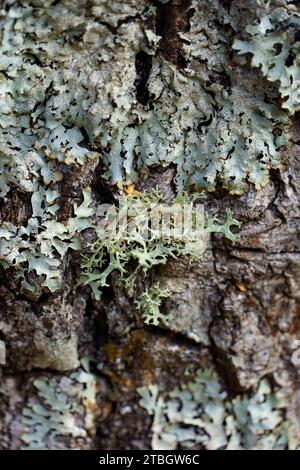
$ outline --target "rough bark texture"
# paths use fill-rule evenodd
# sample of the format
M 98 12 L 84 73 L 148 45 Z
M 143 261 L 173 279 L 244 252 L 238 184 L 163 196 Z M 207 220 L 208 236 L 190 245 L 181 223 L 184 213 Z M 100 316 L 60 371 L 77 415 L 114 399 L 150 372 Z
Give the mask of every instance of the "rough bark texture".
M 35 288 L 32 292 L 21 287 L 12 267 L 2 270 L 0 297 L 0 339 L 6 346 L 7 364 L 0 369 L 0 449 L 19 449 L 26 446 L 26 411 L 42 401 L 33 381 L 41 378 L 66 394 L 75 387 L 68 399 L 76 405 L 67 411 L 81 430 L 44 439 L 48 448 L 117 449 L 150 449 L 152 419 L 140 405 L 137 388 L 157 382 L 162 393 L 168 392 L 194 375 L 197 370 L 212 369 L 217 372 L 223 388 L 231 398 L 244 394 L 252 395 L 263 378 L 267 378 L 275 393 L 284 395 L 288 403 L 284 412 L 292 427 L 295 441 L 300 440 L 300 371 L 292 360 L 294 340 L 300 339 L 300 239 L 300 137 L 299 116 L 289 119 L 292 136 L 290 145 L 283 148 L 284 167 L 270 170 L 269 181 L 258 191 L 251 182 L 246 192 L 239 195 L 230 194 L 218 181 L 214 192 L 209 192 L 204 202 L 207 212 L 222 214 L 229 206 L 233 211 L 234 217 L 242 222 L 239 239 L 234 246 L 220 234 L 213 234 L 202 260 L 189 263 L 184 260 L 170 260 L 167 265 L 155 269 L 150 276 L 156 281 L 162 281 L 173 293 L 163 304 L 164 311 L 173 315 L 174 320 L 169 328 L 150 327 L 144 324 L 129 295 L 113 284 L 104 290 L 100 302 L 94 299 L 88 286 L 77 286 L 80 255 L 75 251 L 68 251 L 63 260 L 63 285 L 53 293 L 43 286 L 34 270 L 28 274 L 30 282 Z M 220 83 L 231 82 L 234 76 L 242 82 L 251 73 L 256 73 L 258 88 L 265 83 L 258 70 L 250 71 L 249 65 L 232 65 L 231 76 L 216 69 L 208 60 L 191 59 L 183 50 L 195 10 L 194 3 L 187 0 L 120 2 L 119 8 L 110 11 L 105 2 L 80 1 L 87 18 L 92 18 L 112 41 L 110 53 L 122 56 L 122 45 L 127 31 L 132 50 L 124 59 L 124 66 L 133 67 L 135 75 L 131 79 L 138 107 L 148 106 L 153 98 L 150 76 L 154 61 L 181 71 L 192 67 L 207 83 L 218 75 Z M 58 164 L 64 179 L 55 183 L 60 195 L 55 220 L 63 222 L 74 216 L 74 204 L 83 203 L 82 188 L 91 186 L 94 204 L 113 201 L 119 189 L 104 178 L 104 161 L 98 156 L 87 164 Z M 229 40 L 224 47 L 229 48 L 232 37 L 240 34 L 246 25 L 252 24 L 261 9 L 281 6 L 299 9 L 295 2 L 271 2 L 267 8 L 257 0 L 249 10 L 243 9 L 243 1 L 220 1 L 211 3 L 222 8 L 237 26 L 235 33 L 230 24 L 211 24 L 211 37 L 206 38 L 211 45 L 221 32 Z M 25 226 L 32 214 L 31 192 L 22 192 L 12 184 L 10 191 L 0 202 L 1 222 L 10 222 L 19 227 Z M 156 164 L 135 183 L 140 192 L 158 186 L 165 195 L 173 196 L 175 168 L 171 164 L 166 169 Z M 87 355 L 90 360 L 88 376 L 93 390 L 92 398 L 87 398 L 81 388 L 79 360 Z M 151 31 L 161 38 L 153 50 L 148 46 L 140 47 L 137 37 L 146 31 Z M 80 23 L 77 30 L 64 31 L 69 41 L 81 41 Z M 12 2 L 2 2 L 2 16 L 7 14 Z M 82 145 L 91 150 L 90 138 L 85 134 Z M 88 229 L 83 236 L 83 245 L 92 237 Z M 144 13 L 147 8 L 153 8 L 151 15 Z M 106 149 L 92 148 L 101 154 Z M 46 100 L 52 97 L 50 88 Z

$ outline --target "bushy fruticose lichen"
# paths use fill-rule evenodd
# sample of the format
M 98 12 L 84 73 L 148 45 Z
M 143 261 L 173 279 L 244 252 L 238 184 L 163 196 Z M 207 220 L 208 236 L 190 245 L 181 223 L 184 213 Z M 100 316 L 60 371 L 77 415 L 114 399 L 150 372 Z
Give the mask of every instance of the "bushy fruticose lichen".
M 171 291 L 168 289 L 164 289 L 159 283 L 155 283 L 144 291 L 134 302 L 137 307 L 142 313 L 145 324 L 157 326 L 161 324 L 168 326 L 173 318 L 170 315 L 162 313 L 160 309 L 163 299 L 168 297 L 171 295 Z
M 193 238 L 193 233 L 189 232 L 184 236 L 183 230 L 178 237 L 172 235 L 172 230 L 176 232 L 179 226 L 183 226 L 183 220 L 170 219 L 170 226 L 171 232 L 164 234 L 163 215 L 176 208 L 178 203 L 189 201 L 192 217 L 197 216 L 193 211 L 192 199 L 179 195 L 171 204 L 163 204 L 163 196 L 155 193 L 145 193 L 130 197 L 126 200 L 126 204 L 119 207 L 111 206 L 105 211 L 96 228 L 97 238 L 87 248 L 87 253 L 83 255 L 82 268 L 83 273 L 81 280 L 82 284 L 90 285 L 96 298 L 100 298 L 102 288 L 108 286 L 108 276 L 114 272 L 117 276 L 117 283 L 128 289 L 133 287 L 138 274 L 142 272 L 146 273 L 155 266 L 166 264 L 169 259 L 178 257 L 199 259 L 203 254 L 207 240 L 207 234 L 214 232 L 223 233 L 226 238 L 234 242 L 238 236 L 231 231 L 233 226 L 240 227 L 241 223 L 234 219 L 229 208 L 226 212 L 226 221 L 222 224 L 217 224 L 215 219 L 206 218 L 206 222 L 202 221 L 203 229 L 198 231 L 197 236 Z M 126 223 L 124 227 L 122 222 L 126 215 Z M 117 228 L 115 220 L 120 220 Z M 154 221 L 158 217 L 158 226 Z M 182 216 L 183 212 L 181 210 L 178 215 Z
M 209 450 L 216 450 L 220 449 L 233 450 L 245 449 L 252 450 L 274 449 L 281 450 L 293 447 L 289 439 L 288 423 L 284 420 L 284 405 L 278 397 L 273 393 L 267 380 L 262 380 L 254 395 L 239 395 L 233 399 L 229 399 L 222 388 L 217 376 L 213 371 L 205 370 L 197 373 L 193 381 L 174 389 L 165 397 L 160 393 L 157 385 L 139 388 L 138 392 L 141 398 L 140 404 L 153 417 L 152 432 L 152 448 L 156 450 L 171 450 L 180 448 L 187 449 L 199 445 Z

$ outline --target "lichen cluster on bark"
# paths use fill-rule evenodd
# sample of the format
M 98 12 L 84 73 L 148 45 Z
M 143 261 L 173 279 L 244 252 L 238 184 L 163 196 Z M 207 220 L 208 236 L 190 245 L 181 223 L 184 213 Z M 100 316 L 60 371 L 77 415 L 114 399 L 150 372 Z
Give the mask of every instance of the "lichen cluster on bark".
M 295 341 L 300 340 L 300 253 L 299 249 L 300 207 L 299 47 L 300 13 L 299 2 L 284 0 L 24 0 L 1 0 L 0 5 L 0 271 L 0 358 L 6 355 L 6 365 L 0 365 L 0 449 L 42 448 L 55 449 L 142 449 L 161 446 L 203 448 L 300 447 L 299 363 L 293 359 Z M 130 190 L 141 194 L 155 189 L 170 202 L 180 192 L 205 191 L 204 207 L 208 215 L 223 214 L 229 208 L 242 225 L 235 245 L 216 232 L 209 237 L 203 257 L 188 264 L 184 257 L 153 268 L 148 276 L 138 276 L 136 289 L 124 290 L 113 271 L 99 301 L 88 286 L 81 283 L 81 258 L 95 238 L 96 209 L 103 203 L 115 203 L 117 196 Z M 170 295 L 162 301 L 163 313 L 173 320 L 166 325 L 148 326 L 136 306 L 137 293 L 147 289 L 149 281 L 166 289 Z M 212 399 L 218 408 L 223 423 L 208 419 Z M 175 436 L 165 424 L 168 420 L 189 431 Z M 241 402 L 250 421 L 243 435 Z M 201 406 L 202 423 L 189 416 L 190 404 L 197 415 Z M 177 409 L 180 399 L 187 408 Z

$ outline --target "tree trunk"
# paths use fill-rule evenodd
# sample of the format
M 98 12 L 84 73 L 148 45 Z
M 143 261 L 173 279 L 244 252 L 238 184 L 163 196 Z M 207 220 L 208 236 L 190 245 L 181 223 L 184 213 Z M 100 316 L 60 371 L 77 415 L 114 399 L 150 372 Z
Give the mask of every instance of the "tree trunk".
M 222 391 L 226 392 L 225 415 L 240 398 L 251 400 L 263 382 L 268 384 L 270 394 L 283 401 L 274 426 L 259 429 L 260 435 L 274 436 L 275 444 L 246 443 L 240 431 L 236 448 L 275 447 L 279 420 L 289 429 L 282 448 L 298 448 L 300 440 L 300 383 L 298 350 L 300 337 L 299 281 L 300 277 L 299 224 L 300 159 L 297 86 L 288 95 L 280 77 L 300 71 L 297 56 L 300 25 L 300 8 L 297 1 L 227 0 L 59 0 L 3 0 L 0 13 L 2 42 L 0 65 L 1 136 L 0 141 L 0 261 L 1 276 L 0 301 L 0 449 L 44 448 L 53 449 L 149 449 L 164 441 L 140 399 L 139 388 L 157 384 L 166 404 L 173 389 L 194 381 L 199 371 L 214 370 Z M 235 245 L 221 234 L 212 234 L 202 257 L 191 262 L 184 257 L 172 258 L 137 279 L 138 288 L 131 291 L 118 286 L 115 271 L 109 276 L 109 286 L 102 289 L 101 300 L 96 300 L 89 285 L 81 284 L 81 259 L 95 238 L 94 223 L 101 203 L 115 203 L 119 194 L 143 194 L 156 188 L 170 201 L 176 193 L 205 191 L 203 203 L 208 214 L 224 220 L 226 207 L 241 224 Z M 148 326 L 134 304 L 137 289 L 140 293 L 150 281 L 163 283 L 172 294 L 162 302 L 162 311 L 173 318 L 168 325 Z M 212 430 L 205 442 L 196 429 L 197 438 L 191 440 L 192 449 L 219 448 Z M 255 34 L 247 27 L 259 25 L 262 18 L 272 18 L 268 31 Z M 171 448 L 185 448 L 188 442 L 182 437 L 174 439 Z M 274 77 L 283 51 L 286 55 L 279 77 Z M 222 447 L 230 447 L 228 426 Z M 262 412 L 264 418 L 272 418 L 275 408 Z M 275 37 L 269 49 L 263 47 Z M 258 49 L 260 59 L 254 62 Z

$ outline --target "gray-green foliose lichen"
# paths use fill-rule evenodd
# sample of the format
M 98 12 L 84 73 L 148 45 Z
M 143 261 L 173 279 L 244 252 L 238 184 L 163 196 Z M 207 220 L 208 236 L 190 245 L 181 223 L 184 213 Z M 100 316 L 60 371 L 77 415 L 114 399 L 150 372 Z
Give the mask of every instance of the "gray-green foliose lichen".
M 87 358 L 83 358 L 81 362 L 81 368 L 67 377 L 53 377 L 49 379 L 41 377 L 34 380 L 33 385 L 37 393 L 36 397 L 30 399 L 22 412 L 22 421 L 23 433 L 21 437 L 23 450 L 48 450 L 79 449 L 81 445 L 75 444 L 81 439 L 85 439 L 95 431 L 95 421 L 96 411 L 99 407 L 97 396 L 100 384 L 98 378 L 90 372 Z
M 289 423 L 285 421 L 284 410 L 286 404 L 273 392 L 267 380 L 262 380 L 256 392 L 251 395 L 239 395 L 233 399 L 229 398 L 219 382 L 217 374 L 210 370 L 206 370 L 198 372 L 192 381 L 173 390 L 166 396 L 160 393 L 157 384 L 139 388 L 138 392 L 141 398 L 140 404 L 153 417 L 152 430 L 152 448 L 156 450 L 172 450 L 180 448 L 187 449 L 200 445 L 208 450 L 224 449 L 229 450 L 247 450 L 293 449 L 298 446 L 290 437 Z
M 21 226 L 6 221 L 1 227 L 0 261 L 4 268 L 14 267 L 25 289 L 34 290 L 28 275 L 33 271 L 43 277 L 42 284 L 53 291 L 60 286 L 64 269 L 64 257 L 68 249 L 81 250 L 81 233 L 94 226 L 94 204 L 88 184 L 83 189 L 83 202 L 73 203 L 74 216 L 63 222 L 57 221 L 61 183 L 65 165 L 94 167 L 100 157 L 104 165 L 104 177 L 120 186 L 137 181 L 149 172 L 153 165 L 167 166 L 172 163 L 176 168 L 175 184 L 178 190 L 197 188 L 213 190 L 218 183 L 237 195 L 246 190 L 250 181 L 258 189 L 267 183 L 270 168 L 282 168 L 281 148 L 288 140 L 287 126 L 290 114 L 297 108 L 297 98 L 284 110 L 277 104 L 280 93 L 285 97 L 289 94 L 288 83 L 281 80 L 279 91 L 270 65 L 263 63 L 262 70 L 268 80 L 258 82 L 257 70 L 247 74 L 239 64 L 232 65 L 230 51 L 233 37 L 239 34 L 235 13 L 231 14 L 216 1 L 191 1 L 190 31 L 179 33 L 183 43 L 182 52 L 186 60 L 186 68 L 179 70 L 156 53 L 162 38 L 147 26 L 143 29 L 144 20 L 155 13 L 146 0 L 109 1 L 97 0 L 26 1 L 8 0 L 0 13 L 0 153 L 0 196 L 4 205 L 15 190 L 31 195 L 32 216 Z M 271 31 L 272 41 L 278 33 L 283 54 L 296 52 L 293 6 L 286 6 L 286 13 L 272 13 L 273 3 L 256 1 L 257 15 L 271 14 L 269 19 L 276 29 Z M 146 85 L 149 97 L 147 104 L 139 103 L 136 91 L 136 55 L 142 50 L 153 60 Z M 292 92 L 297 82 L 298 61 L 294 60 L 284 76 L 293 77 Z M 251 40 L 270 33 L 258 26 Z M 282 59 L 280 52 L 276 60 L 280 66 Z
M 300 33 L 300 15 L 296 10 L 290 13 L 284 8 L 277 8 L 262 18 L 261 18 L 258 25 L 250 26 L 246 29 L 249 36 L 247 41 L 235 40 L 233 47 L 241 54 L 251 54 L 252 58 L 251 63 L 253 67 L 259 67 L 268 81 L 275 83 L 279 90 L 282 100 L 282 108 L 287 110 L 292 114 L 300 110 Z

